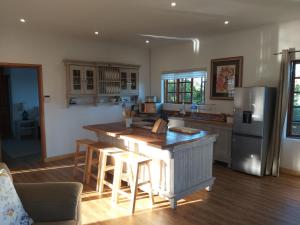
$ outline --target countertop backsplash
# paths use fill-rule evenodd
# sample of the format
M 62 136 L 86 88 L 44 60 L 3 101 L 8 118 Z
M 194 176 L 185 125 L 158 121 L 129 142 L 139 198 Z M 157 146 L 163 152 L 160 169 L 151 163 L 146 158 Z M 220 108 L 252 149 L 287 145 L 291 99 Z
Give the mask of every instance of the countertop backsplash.
M 198 110 L 197 111 L 199 112 L 217 114 L 225 114 L 232 115 L 233 113 L 233 105 L 227 103 L 225 108 L 224 105 L 225 104 L 221 104 L 215 103 L 217 104 L 211 104 L 199 105 L 197 106 Z M 178 111 L 182 108 L 182 104 L 175 104 L 167 103 L 163 103 L 163 110 L 170 111 Z M 191 104 L 185 104 L 185 111 L 187 112 L 191 112 Z

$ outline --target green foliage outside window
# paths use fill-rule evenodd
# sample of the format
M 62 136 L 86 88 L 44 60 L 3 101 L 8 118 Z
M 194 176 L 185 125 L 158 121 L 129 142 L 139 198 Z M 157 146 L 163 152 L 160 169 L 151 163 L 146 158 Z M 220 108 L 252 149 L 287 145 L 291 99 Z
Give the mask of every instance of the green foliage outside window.
M 192 103 L 199 104 L 204 104 L 205 102 L 205 88 L 206 80 L 205 76 L 200 78 L 189 78 L 173 80 L 166 80 L 165 83 L 165 101 L 166 103 L 170 103 L 181 104 L 182 102 L 190 104 Z

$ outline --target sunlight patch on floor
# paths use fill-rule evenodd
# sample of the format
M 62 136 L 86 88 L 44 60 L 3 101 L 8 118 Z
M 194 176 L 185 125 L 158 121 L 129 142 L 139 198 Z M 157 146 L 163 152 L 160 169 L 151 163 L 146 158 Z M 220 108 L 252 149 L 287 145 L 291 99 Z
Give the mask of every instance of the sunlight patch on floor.
M 117 219 L 124 217 L 128 217 L 132 216 L 130 212 L 130 201 L 124 198 L 120 198 L 119 204 L 115 206 L 111 203 L 111 192 L 108 191 L 104 193 L 105 197 L 101 198 L 98 193 L 94 191 L 82 193 L 82 222 L 87 225 Z M 164 210 L 165 209 L 170 209 L 169 201 L 162 198 L 158 196 L 155 196 L 155 203 L 152 208 L 147 194 L 141 192 L 138 195 L 136 206 L 135 215 L 139 215 L 144 213 L 148 213 L 152 211 Z M 197 203 L 204 201 L 201 199 L 187 200 L 183 199 L 178 202 L 178 207 L 189 204 Z
M 52 170 L 60 169 L 71 168 L 75 166 L 73 165 L 62 165 L 58 166 L 46 167 L 31 169 L 27 169 L 23 170 L 13 171 L 11 173 L 12 175 L 19 174 L 27 173 L 38 172 Z

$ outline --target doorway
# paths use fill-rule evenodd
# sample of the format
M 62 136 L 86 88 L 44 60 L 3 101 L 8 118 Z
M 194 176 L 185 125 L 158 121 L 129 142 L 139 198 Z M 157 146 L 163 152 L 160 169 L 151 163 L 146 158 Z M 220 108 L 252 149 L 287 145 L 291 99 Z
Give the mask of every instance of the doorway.
M 9 138 L 11 134 L 10 117 L 9 93 L 9 77 L 4 73 L 4 69 L 2 68 L 0 68 L 0 119 L 1 117 L 0 124 L 0 133 L 3 139 L 4 138 Z
M 44 115 L 43 86 L 42 88 L 42 65 L 14 64 L 10 64 L 0 63 L 0 139 L 0 158 L 11 167 L 16 167 L 36 163 L 40 161 L 44 161 L 46 157 L 45 140 Z

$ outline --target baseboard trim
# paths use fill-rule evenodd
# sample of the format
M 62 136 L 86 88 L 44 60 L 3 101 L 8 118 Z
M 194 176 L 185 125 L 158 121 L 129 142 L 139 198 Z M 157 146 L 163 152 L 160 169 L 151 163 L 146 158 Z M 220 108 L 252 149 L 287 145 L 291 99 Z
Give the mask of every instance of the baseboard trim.
M 66 154 L 52 157 L 48 157 L 43 161 L 47 162 L 51 162 L 65 159 L 69 158 L 74 157 L 74 153 L 68 153 L 70 154 Z
M 290 170 L 292 169 L 282 168 L 281 166 L 280 171 L 280 173 L 291 175 L 296 176 L 300 176 L 300 171 Z
M 68 153 L 70 154 L 66 154 L 52 157 L 48 157 L 43 161 L 47 162 L 50 162 L 57 161 L 65 159 L 74 157 L 74 153 Z M 296 176 L 300 176 L 300 171 L 290 170 L 292 169 L 282 168 L 281 166 L 280 171 L 280 173 Z

